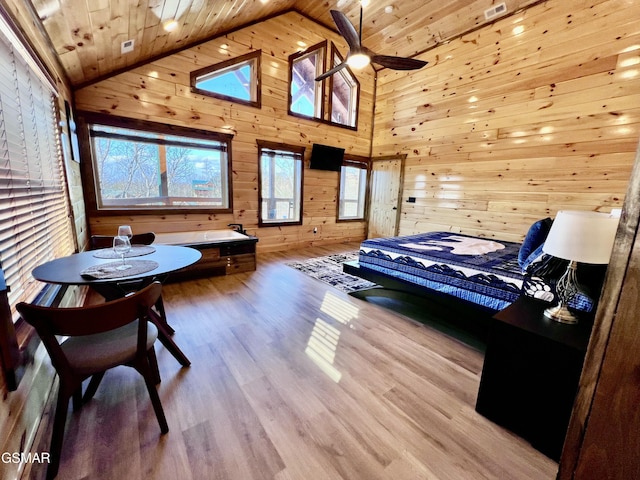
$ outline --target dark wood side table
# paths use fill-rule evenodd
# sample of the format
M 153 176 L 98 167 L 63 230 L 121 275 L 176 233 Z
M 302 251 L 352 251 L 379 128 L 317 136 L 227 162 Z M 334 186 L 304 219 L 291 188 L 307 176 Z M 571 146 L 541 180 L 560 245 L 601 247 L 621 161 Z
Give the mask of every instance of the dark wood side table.
M 530 442 L 533 447 L 555 460 L 559 460 L 577 390 L 583 363 L 593 323 L 593 316 L 582 317 L 577 325 L 562 324 L 545 318 L 543 312 L 550 304 L 523 296 L 492 318 L 482 374 L 475 411 L 498 424 L 507 428 Z

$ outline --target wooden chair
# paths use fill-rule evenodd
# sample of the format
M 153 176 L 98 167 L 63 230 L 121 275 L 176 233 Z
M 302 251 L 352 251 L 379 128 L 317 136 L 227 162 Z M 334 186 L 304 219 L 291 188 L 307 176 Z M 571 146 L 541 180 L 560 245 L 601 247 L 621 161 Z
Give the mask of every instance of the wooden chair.
M 93 397 L 106 370 L 121 365 L 134 367 L 143 377 L 162 433 L 168 433 L 168 426 L 155 384 L 159 381 L 154 345 L 158 332 L 156 326 L 148 321 L 149 311 L 160 296 L 162 287 L 159 282 L 155 282 L 142 290 L 129 296 L 110 302 L 86 307 L 72 308 L 50 308 L 33 305 L 22 302 L 17 305 L 17 309 L 27 323 L 33 326 L 42 340 L 60 380 L 50 449 L 51 459 L 47 472 L 47 479 L 53 479 L 58 472 L 69 400 L 73 398 L 74 411 Z M 90 382 L 82 397 L 82 382 L 91 376 Z M 69 337 L 60 344 L 57 336 Z
M 149 281 L 135 281 L 131 282 L 117 282 L 118 289 L 116 289 L 114 295 L 109 295 L 108 291 L 103 288 L 101 292 L 107 301 L 113 300 L 127 293 L 139 290 L 149 284 Z M 112 247 L 114 236 L 104 235 L 92 235 L 90 238 L 90 245 L 92 250 Z M 146 233 L 134 234 L 131 239 L 131 245 L 151 245 L 155 240 L 155 232 L 144 232 Z M 161 320 L 170 333 L 174 333 L 173 329 L 167 322 L 166 314 L 162 296 L 160 296 L 155 306 Z

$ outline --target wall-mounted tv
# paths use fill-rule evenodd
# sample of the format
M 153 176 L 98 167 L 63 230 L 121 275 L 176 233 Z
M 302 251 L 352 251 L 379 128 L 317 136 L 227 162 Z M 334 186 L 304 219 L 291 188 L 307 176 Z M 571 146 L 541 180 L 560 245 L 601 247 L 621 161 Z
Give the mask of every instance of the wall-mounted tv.
M 314 143 L 312 149 L 310 165 L 311 169 L 327 170 L 332 171 L 340 171 L 343 163 L 345 149 L 341 148 L 323 145 Z

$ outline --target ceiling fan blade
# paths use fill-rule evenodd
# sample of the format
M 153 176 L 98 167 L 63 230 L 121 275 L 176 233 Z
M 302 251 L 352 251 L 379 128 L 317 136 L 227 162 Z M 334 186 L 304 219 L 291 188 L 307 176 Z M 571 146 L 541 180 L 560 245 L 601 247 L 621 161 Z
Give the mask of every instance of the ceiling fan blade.
M 347 62 L 343 62 L 324 73 L 315 78 L 315 81 L 321 81 L 339 71 L 347 66 Z
M 428 62 L 411 58 L 373 54 L 371 56 L 371 61 L 384 67 L 396 70 L 413 70 L 421 68 L 427 64 Z
M 341 34 L 349 46 L 350 50 L 359 51 L 360 47 L 360 41 L 359 36 L 355 28 L 348 19 L 342 12 L 335 10 L 330 10 L 331 14 L 340 34 Z

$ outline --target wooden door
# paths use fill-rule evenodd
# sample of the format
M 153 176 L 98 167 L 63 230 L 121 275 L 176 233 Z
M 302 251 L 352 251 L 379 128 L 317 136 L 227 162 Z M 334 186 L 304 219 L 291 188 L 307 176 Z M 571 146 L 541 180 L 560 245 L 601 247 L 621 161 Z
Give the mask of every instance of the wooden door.
M 397 236 L 398 231 L 402 186 L 402 178 L 405 156 L 396 156 L 373 159 L 371 171 L 368 225 L 368 238 Z

